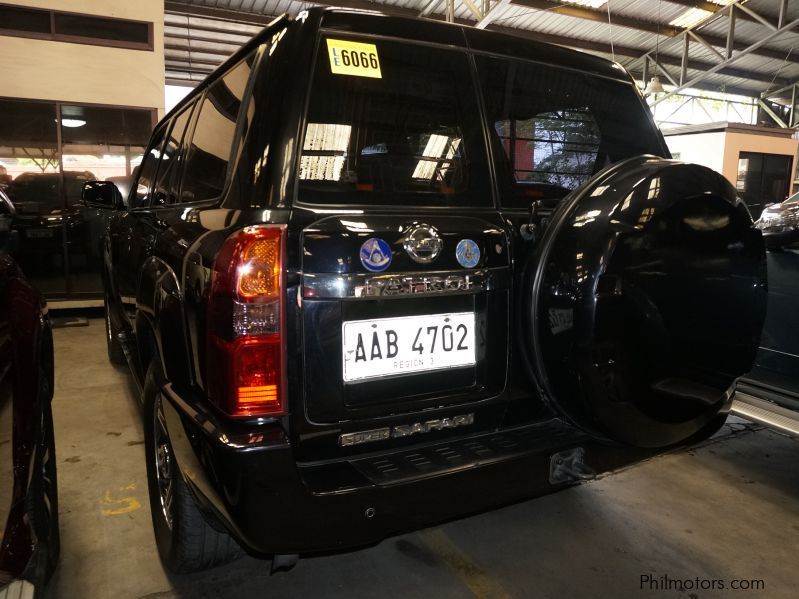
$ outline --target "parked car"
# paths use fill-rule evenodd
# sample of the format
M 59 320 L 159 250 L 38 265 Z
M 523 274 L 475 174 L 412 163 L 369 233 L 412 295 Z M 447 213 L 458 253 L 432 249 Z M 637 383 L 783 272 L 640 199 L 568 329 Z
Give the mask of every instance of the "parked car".
M 764 209 L 755 226 L 762 231 L 768 250 L 780 250 L 786 247 L 795 246 L 799 241 L 799 192 L 780 203 L 769 205 Z
M 0 189 L 0 235 L 5 235 L 4 239 L 7 241 L 11 231 L 16 214 L 16 209 L 8 196 Z
M 17 234 L 12 228 L 16 217 L 16 209 L 8 196 L 0 189 L 0 237 L 3 241 L 3 248 L 8 252 L 16 248 Z
M 38 271 L 51 269 L 54 261 L 62 266 L 66 239 L 75 254 L 80 253 L 90 237 L 89 228 L 80 201 L 83 184 L 96 177 L 90 171 L 65 171 L 63 175 L 64 193 L 61 193 L 61 173 L 21 173 L 11 183 L 6 191 L 16 207 L 17 214 L 14 228 L 18 231 L 18 243 L 17 256 L 24 268 Z M 95 239 L 94 247 L 98 246 Z
M 756 226 L 762 230 L 768 248 L 768 271 L 769 285 L 767 314 L 760 347 L 753 370 L 739 384 L 733 409 L 737 414 L 799 437 L 799 310 L 799 244 L 799 192 L 781 203 L 767 207 Z
M 630 75 L 615 63 L 567 49 L 476 29 L 355 11 L 316 9 L 276 20 L 221 66 L 157 125 L 126 206 L 112 182 L 87 184 L 84 202 L 114 210 L 104 245 L 107 338 L 110 361 L 128 364 L 142 388 L 150 501 L 158 552 L 175 572 L 208 568 L 246 551 L 290 566 L 299 554 L 356 547 L 400 532 L 552 491 L 653 451 L 707 437 L 723 424 L 737 377 L 751 369 L 765 312 L 765 253 L 762 238 L 729 182 L 707 168 L 673 161 Z
M 53 351 L 51 331 L 46 305 L 5 250 L 10 235 L 8 230 L 0 229 L 0 597 L 30 597 L 45 584 L 55 567 L 59 551 L 58 508 L 55 450 L 51 404 L 53 389 Z M 7 200 L 0 191 L 0 219 Z

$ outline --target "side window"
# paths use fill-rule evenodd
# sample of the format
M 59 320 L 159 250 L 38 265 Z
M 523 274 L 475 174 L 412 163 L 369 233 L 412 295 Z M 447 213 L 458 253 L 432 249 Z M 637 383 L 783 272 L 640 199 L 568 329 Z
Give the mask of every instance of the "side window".
M 190 104 L 172 120 L 172 126 L 163 149 L 163 153 L 153 192 L 152 205 L 159 206 L 175 203 L 177 196 L 176 186 L 177 182 L 175 175 L 178 171 L 179 154 L 184 135 L 190 120 L 194 104 Z
M 141 164 L 138 168 L 139 172 L 136 184 L 135 190 L 132 194 L 132 202 L 129 208 L 136 208 L 148 206 L 150 202 L 150 192 L 152 188 L 154 179 L 158 169 L 166 127 L 163 127 L 156 131 L 152 139 L 152 143 L 150 148 L 143 158 Z
M 234 140 L 236 136 L 236 124 L 256 55 L 255 52 L 235 66 L 223 77 L 208 88 L 198 109 L 199 113 L 191 140 L 186 142 L 186 155 L 180 197 L 180 202 L 195 202 L 219 197 L 224 189 Z M 245 119 L 251 118 L 251 112 L 248 107 Z

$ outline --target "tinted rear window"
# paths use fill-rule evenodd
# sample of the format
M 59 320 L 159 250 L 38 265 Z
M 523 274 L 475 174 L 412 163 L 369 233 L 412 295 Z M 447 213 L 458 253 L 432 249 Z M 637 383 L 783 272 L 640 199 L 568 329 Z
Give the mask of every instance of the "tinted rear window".
M 560 198 L 583 183 L 608 164 L 645 153 L 662 155 L 663 150 L 658 137 L 639 98 L 631 85 L 581 73 L 528 62 L 478 57 L 477 62 L 484 95 L 489 126 L 499 163 L 497 168 L 503 190 L 502 201 L 505 205 L 528 206 L 533 199 Z
M 299 197 L 301 201 L 315 203 L 384 205 L 492 206 L 487 163 L 475 90 L 466 53 L 379 40 L 347 40 L 336 35 L 331 44 L 326 38 L 321 41 L 312 84 L 299 172 Z M 349 46 L 362 49 L 351 56 L 345 50 L 351 41 L 375 46 Z M 345 63 L 352 68 L 349 73 L 333 72 L 335 65 Z

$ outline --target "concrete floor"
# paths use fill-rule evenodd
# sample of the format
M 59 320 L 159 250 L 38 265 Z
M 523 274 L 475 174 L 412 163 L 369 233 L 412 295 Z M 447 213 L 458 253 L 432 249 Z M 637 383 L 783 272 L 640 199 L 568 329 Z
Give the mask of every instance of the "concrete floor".
M 799 581 L 799 442 L 750 425 L 729 424 L 718 436 L 696 448 L 665 455 L 564 492 L 382 542 L 375 547 L 351 553 L 302 560 L 291 572 L 270 576 L 268 563 L 250 558 L 195 576 L 172 576 L 164 572 L 155 549 L 148 506 L 139 405 L 127 373 L 107 363 L 102 320 L 92 319 L 88 327 L 55 330 L 56 380 L 54 407 L 58 460 L 62 546 L 61 562 L 47 592 L 47 598 L 126 598 L 147 599 L 243 597 L 418 597 L 457 598 L 544 597 L 548 598 L 623 597 L 798 597 Z M 641 588 L 641 575 L 687 579 L 762 579 L 764 591 L 659 591 Z

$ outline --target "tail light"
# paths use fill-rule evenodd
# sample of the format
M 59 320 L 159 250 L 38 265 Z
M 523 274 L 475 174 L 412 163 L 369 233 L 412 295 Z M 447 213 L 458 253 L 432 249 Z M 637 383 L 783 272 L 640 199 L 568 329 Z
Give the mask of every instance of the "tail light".
M 208 322 L 207 372 L 209 398 L 223 411 L 234 417 L 271 417 L 285 414 L 285 287 L 284 283 L 285 225 L 263 225 L 245 228 L 235 233 L 226 240 L 214 264 L 208 308 Z

